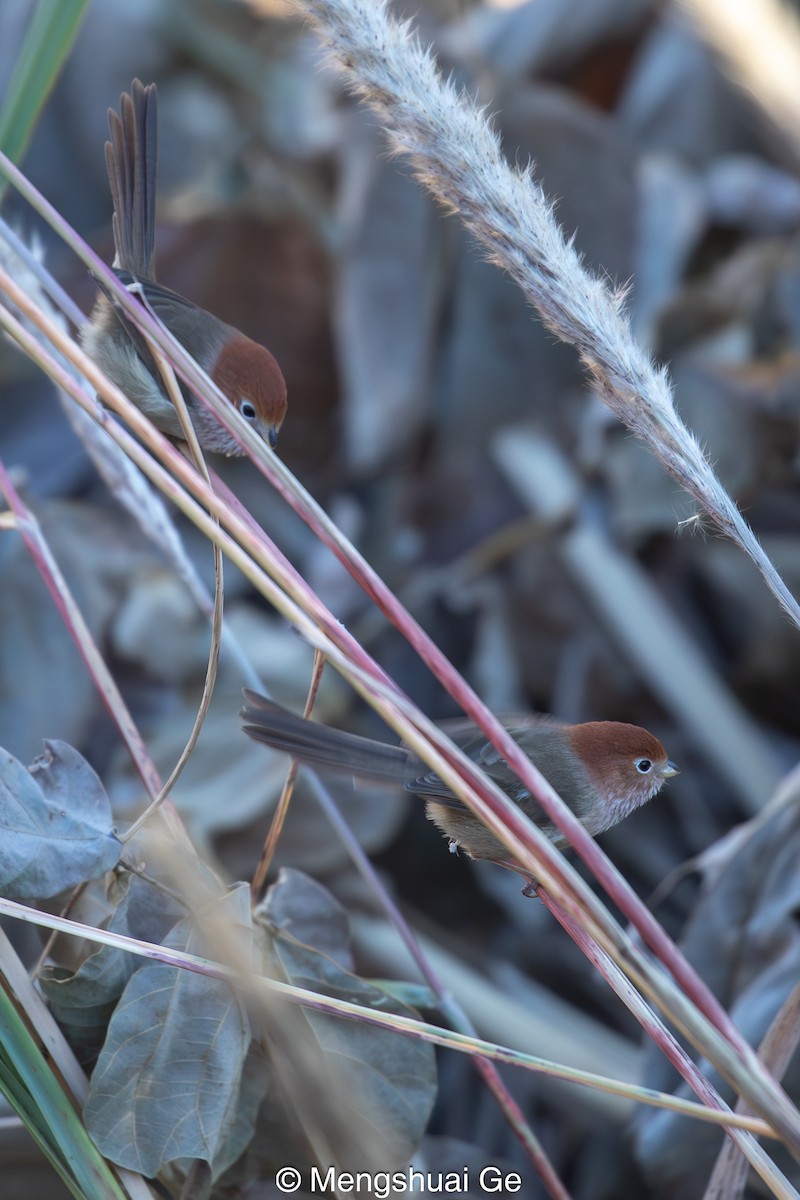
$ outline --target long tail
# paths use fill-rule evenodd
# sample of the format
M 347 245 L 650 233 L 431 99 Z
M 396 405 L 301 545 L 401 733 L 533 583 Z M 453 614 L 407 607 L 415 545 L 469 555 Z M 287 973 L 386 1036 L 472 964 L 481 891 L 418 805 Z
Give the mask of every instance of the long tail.
M 416 775 L 419 763 L 406 749 L 330 728 L 319 723 L 305 719 L 258 693 L 245 688 L 244 693 L 247 704 L 241 711 L 244 732 L 253 739 L 283 751 L 302 762 L 327 769 L 376 780 L 404 783 Z
M 119 113 L 109 108 L 108 118 L 111 140 L 105 144 L 106 165 L 114 206 L 113 229 L 116 251 L 114 266 L 140 279 L 152 280 L 156 277 L 154 256 L 157 159 L 157 92 L 154 83 L 145 87 L 138 79 L 134 79 L 130 93 L 122 93 Z

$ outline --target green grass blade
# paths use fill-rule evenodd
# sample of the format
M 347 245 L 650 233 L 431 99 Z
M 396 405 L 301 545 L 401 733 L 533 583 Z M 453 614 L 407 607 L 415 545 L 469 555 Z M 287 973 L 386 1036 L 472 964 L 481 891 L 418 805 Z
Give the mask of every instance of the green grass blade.
M 6 991 L 0 987 L 0 1089 L 66 1185 L 79 1200 L 126 1200 L 126 1194 L 105 1160 L 91 1141 L 80 1117 L 67 1097 Z
M 89 0 L 40 0 L 31 20 L 0 111 L 0 147 L 14 162 L 19 162 L 25 151 L 42 108 L 52 88 L 76 36 Z

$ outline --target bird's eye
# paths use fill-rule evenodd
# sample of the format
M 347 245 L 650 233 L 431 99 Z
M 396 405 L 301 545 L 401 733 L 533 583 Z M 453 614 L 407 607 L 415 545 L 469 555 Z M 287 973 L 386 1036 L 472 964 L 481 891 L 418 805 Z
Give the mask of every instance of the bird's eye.
M 645 775 L 651 772 L 652 768 L 652 761 L 647 758 L 643 757 L 634 761 L 635 769 L 641 774 Z
M 240 411 L 243 417 L 249 421 L 255 420 L 256 416 L 256 411 L 254 406 L 247 400 L 242 400 L 240 403 Z

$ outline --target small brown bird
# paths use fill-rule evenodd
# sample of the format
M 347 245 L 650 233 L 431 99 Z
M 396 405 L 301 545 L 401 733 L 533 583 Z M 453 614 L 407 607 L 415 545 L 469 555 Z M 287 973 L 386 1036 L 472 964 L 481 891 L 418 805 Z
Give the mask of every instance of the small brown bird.
M 546 718 L 521 717 L 502 720 L 507 732 L 542 773 L 592 836 L 607 830 L 658 794 L 665 781 L 678 773 L 659 740 L 641 727 L 617 722 L 593 722 L 575 725 L 559 724 Z M 336 730 L 298 716 L 277 703 L 250 690 L 244 690 L 247 705 L 241 710 L 245 734 L 314 767 L 396 784 L 426 799 L 426 813 L 453 845 L 475 859 L 489 859 L 509 866 L 509 851 L 411 750 Z M 520 808 L 558 846 L 567 845 L 564 837 L 479 728 L 469 720 L 448 721 L 442 728 L 469 758 L 479 765 Z
M 111 140 L 106 143 L 106 164 L 114 205 L 113 228 L 116 251 L 113 267 L 118 279 L 128 288 L 137 285 L 152 310 L 262 438 L 273 447 L 287 408 L 285 380 L 272 353 L 218 318 L 156 282 L 154 252 L 157 156 L 157 96 L 155 84 L 146 87 L 136 78 L 129 93 L 121 95 L 120 112 L 108 111 Z M 180 423 L 144 339 L 109 293 L 100 295 L 81 339 L 87 352 L 131 400 L 166 434 L 182 438 Z M 206 406 L 185 385 L 181 385 L 202 448 L 228 455 L 239 455 L 243 451 Z

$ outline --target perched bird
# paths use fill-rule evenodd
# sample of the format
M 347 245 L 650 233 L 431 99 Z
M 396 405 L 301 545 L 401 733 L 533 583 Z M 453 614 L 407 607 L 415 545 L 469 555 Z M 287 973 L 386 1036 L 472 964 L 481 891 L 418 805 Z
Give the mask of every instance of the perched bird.
M 658 738 L 638 726 L 615 722 L 593 722 L 575 725 L 560 724 L 543 717 L 519 717 L 502 721 L 508 733 L 552 785 L 592 836 L 607 830 L 657 794 L 666 780 L 679 773 Z M 333 729 L 298 716 L 277 703 L 249 690 L 245 690 L 246 705 L 241 711 L 245 734 L 321 770 L 329 770 L 396 784 L 426 799 L 426 814 L 456 847 L 475 859 L 488 859 L 509 866 L 509 851 L 448 788 L 413 751 Z M 460 749 L 480 767 L 558 847 L 567 845 L 564 837 L 479 728 L 469 720 L 457 720 L 442 727 Z
M 157 158 L 157 94 L 155 85 L 144 86 L 137 78 L 121 97 L 119 113 L 109 109 L 110 140 L 105 147 L 107 171 L 114 205 L 113 228 L 116 251 L 113 268 L 121 283 L 133 290 L 136 284 L 152 310 L 264 440 L 273 447 L 287 408 L 285 380 L 275 359 L 268 350 L 209 313 L 155 281 L 154 249 Z M 109 293 L 100 294 L 82 339 L 86 351 L 133 402 L 165 433 L 181 438 L 182 434 L 177 414 L 163 386 L 159 372 L 144 339 Z M 242 454 L 241 449 L 212 413 L 185 385 L 181 385 L 202 448 L 228 455 Z

